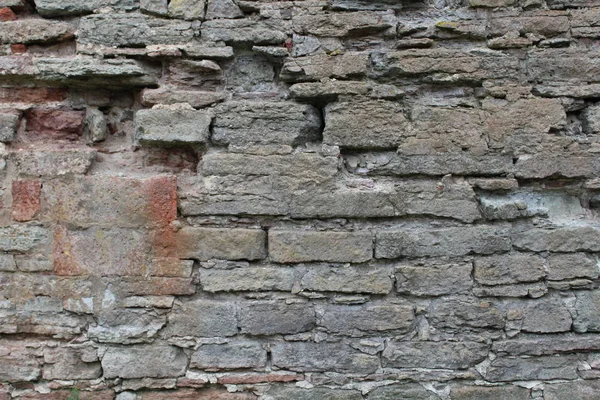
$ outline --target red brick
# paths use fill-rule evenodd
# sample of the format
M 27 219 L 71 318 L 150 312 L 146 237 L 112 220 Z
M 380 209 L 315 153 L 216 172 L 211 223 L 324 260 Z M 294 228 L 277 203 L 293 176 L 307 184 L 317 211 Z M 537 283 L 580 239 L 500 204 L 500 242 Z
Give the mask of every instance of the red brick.
M 66 89 L 54 88 L 0 88 L 0 102 L 15 102 L 24 103 L 41 104 L 49 102 L 59 102 L 65 100 L 68 93 Z M 16 46 L 22 46 L 21 44 Z
M 12 191 L 13 205 L 12 216 L 15 221 L 25 222 L 35 219 L 40 210 L 41 185 L 39 180 L 27 180 L 23 181 L 12 181 Z
M 27 46 L 23 44 L 11 44 L 11 50 L 12 54 L 23 54 L 27 52 Z
M 26 131 L 36 136 L 40 135 L 44 136 L 48 136 L 54 139 L 77 140 L 82 135 L 85 116 L 85 111 L 78 111 L 61 109 L 41 108 L 35 108 L 27 111 L 25 115 L 27 120 Z
M 0 21 L 4 22 L 9 21 L 15 20 L 18 18 L 17 17 L 13 11 L 8 7 L 2 7 L 4 8 L 0 8 Z

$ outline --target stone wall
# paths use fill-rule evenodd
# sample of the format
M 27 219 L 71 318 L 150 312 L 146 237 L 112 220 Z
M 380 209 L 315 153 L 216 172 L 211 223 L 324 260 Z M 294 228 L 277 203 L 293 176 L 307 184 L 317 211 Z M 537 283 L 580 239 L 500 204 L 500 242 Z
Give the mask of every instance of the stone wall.
M 600 293 L 599 289 L 600 207 L 600 1 L 594 0 L 85 0 L 0 0 L 0 275 L 0 399 L 87 400 L 247 399 L 334 400 L 600 399 Z

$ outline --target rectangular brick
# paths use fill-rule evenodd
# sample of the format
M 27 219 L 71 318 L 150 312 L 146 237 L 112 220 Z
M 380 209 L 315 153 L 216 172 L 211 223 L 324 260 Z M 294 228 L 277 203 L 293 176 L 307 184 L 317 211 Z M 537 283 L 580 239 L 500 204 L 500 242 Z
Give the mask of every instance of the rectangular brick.
M 192 145 L 203 144 L 207 142 L 210 135 L 209 129 L 213 115 L 210 111 L 187 109 L 145 109 L 136 112 L 134 121 L 136 138 L 141 144 L 158 145 L 179 145 L 183 144 Z
M 233 291 L 282 291 L 291 292 L 298 273 L 293 268 L 271 267 L 242 267 L 231 269 L 200 269 L 200 283 L 204 291 L 212 292 Z
M 414 318 L 413 307 L 409 305 L 383 305 L 349 306 L 342 306 L 330 305 L 325 308 L 322 318 L 320 320 L 319 325 L 324 327 L 330 332 L 344 335 L 357 336 L 362 336 L 369 332 L 400 331 L 405 331 L 412 325 Z
M 236 307 L 234 303 L 223 302 L 199 299 L 184 302 L 180 305 L 174 307 L 168 318 L 168 323 L 164 331 L 165 335 L 175 336 L 216 337 L 223 336 L 232 336 L 238 334 L 238 321 L 236 316 L 237 312 Z
M 370 232 L 320 232 L 298 231 L 283 231 L 269 230 L 269 254 L 272 261 L 284 263 L 289 263 L 313 261 L 346 262 L 360 263 L 372 259 L 373 247 L 372 236 Z
M 592 226 L 582 226 L 578 227 L 564 227 L 551 230 L 547 229 L 533 229 L 518 233 L 513 236 L 513 243 L 516 248 L 536 252 L 546 251 L 571 253 L 581 251 L 589 251 L 593 252 L 600 251 L 600 229 Z
M 393 281 L 391 268 L 387 267 L 383 268 L 378 266 L 370 267 L 332 267 L 324 265 L 309 266 L 306 274 L 302 277 L 301 284 L 302 289 L 309 291 L 326 292 L 359 293 L 388 294 L 392 289 Z
M 406 341 L 389 342 L 383 353 L 382 363 L 383 367 L 401 368 L 432 368 L 465 369 L 474 366 L 485 359 L 488 353 L 488 347 L 485 343 L 469 342 L 470 341 L 456 342 Z
M 24 222 L 35 219 L 40 210 L 41 188 L 41 184 L 39 180 L 16 180 L 12 182 L 12 204 L 13 208 L 12 212 L 12 216 L 15 221 Z
M 433 256 L 461 256 L 469 254 L 489 254 L 509 251 L 511 247 L 511 242 L 507 234 L 504 230 L 490 226 L 478 226 L 474 227 L 460 227 L 425 229 L 409 229 L 402 231 L 381 231 L 376 234 L 375 257 L 382 258 L 414 257 Z
M 259 302 L 242 305 L 240 309 L 240 321 L 241 333 L 253 335 L 294 334 L 312 330 L 316 324 L 316 319 L 314 307 L 308 303 L 297 303 L 287 304 L 283 302 Z
M 347 344 L 343 343 L 319 342 L 321 343 L 303 342 L 291 342 L 283 343 L 279 342 L 271 346 L 273 361 L 273 365 L 281 368 L 299 372 L 324 371 L 358 374 L 369 374 L 375 372 L 379 367 L 379 357 L 365 354 L 354 349 Z
M 177 243 L 175 244 L 178 256 L 182 258 L 189 258 L 204 261 L 211 259 L 240 260 L 255 260 L 265 258 L 266 254 L 265 248 L 266 234 L 264 231 L 256 229 L 222 228 L 203 228 L 185 227 L 178 231 L 176 237 Z
M 454 294 L 469 291 L 473 284 L 471 273 L 473 268 L 471 263 L 428 263 L 424 265 L 402 265 L 397 267 L 395 272 L 396 278 L 396 288 L 399 293 L 404 293 L 419 296 L 434 296 L 446 294 Z
M 195 368 L 207 371 L 226 370 L 250 368 L 254 369 L 265 368 L 267 360 L 267 354 L 260 342 L 240 341 L 221 344 L 204 344 L 192 354 L 191 359 L 190 368 Z

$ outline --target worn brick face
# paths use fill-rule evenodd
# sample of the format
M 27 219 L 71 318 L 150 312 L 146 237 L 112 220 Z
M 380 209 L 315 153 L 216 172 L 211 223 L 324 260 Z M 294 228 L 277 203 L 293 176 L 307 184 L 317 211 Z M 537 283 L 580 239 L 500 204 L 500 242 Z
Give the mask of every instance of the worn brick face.
M 13 207 L 12 216 L 15 221 L 24 222 L 33 220 L 38 214 L 40 210 L 41 184 L 39 180 L 31 180 L 27 181 L 12 181 L 12 189 Z

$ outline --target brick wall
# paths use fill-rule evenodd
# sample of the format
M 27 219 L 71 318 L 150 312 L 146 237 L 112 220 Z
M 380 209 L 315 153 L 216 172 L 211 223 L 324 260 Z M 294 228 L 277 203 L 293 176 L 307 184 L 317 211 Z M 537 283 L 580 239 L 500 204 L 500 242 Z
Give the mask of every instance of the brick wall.
M 598 255 L 600 251 L 600 2 L 594 0 L 29 0 L 0 0 L 0 399 L 212 400 L 373 400 L 598 399 L 600 390 L 600 303 Z

